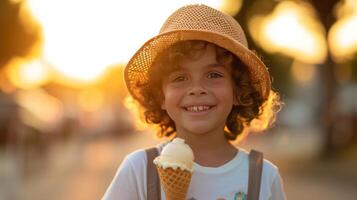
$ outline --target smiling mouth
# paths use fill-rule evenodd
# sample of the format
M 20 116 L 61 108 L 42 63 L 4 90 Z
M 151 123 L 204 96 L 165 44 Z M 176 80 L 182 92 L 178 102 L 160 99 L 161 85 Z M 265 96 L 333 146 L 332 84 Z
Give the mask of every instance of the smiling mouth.
M 200 106 L 191 106 L 183 107 L 186 111 L 193 112 L 201 112 L 209 110 L 215 106 L 202 105 L 198 105 Z

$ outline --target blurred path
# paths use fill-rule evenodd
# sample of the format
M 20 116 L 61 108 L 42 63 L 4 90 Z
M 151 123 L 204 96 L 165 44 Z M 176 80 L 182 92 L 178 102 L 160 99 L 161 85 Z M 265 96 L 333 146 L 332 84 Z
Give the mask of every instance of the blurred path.
M 339 199 L 353 200 L 357 200 L 357 147 L 351 150 L 348 155 L 330 160 L 323 161 L 319 159 L 320 150 L 322 147 L 323 138 L 320 132 L 317 128 L 301 129 L 285 129 L 281 128 L 271 133 L 260 135 L 252 135 L 240 145 L 249 150 L 252 146 L 253 147 L 264 152 L 265 157 L 277 165 L 284 181 L 284 187 L 289 200 L 313 200 L 317 199 L 332 200 L 341 200 Z
M 153 145 L 158 142 L 151 138 L 149 134 L 139 133 L 134 133 L 130 136 L 125 136 L 118 138 L 103 137 L 99 138 L 75 139 L 67 143 L 55 147 L 51 152 L 51 160 L 48 164 L 47 169 L 44 169 L 42 174 L 38 176 L 34 176 L 25 180 L 21 199 L 35 199 L 39 200 L 43 199 L 64 200 L 72 199 L 81 200 L 100 199 L 115 173 L 117 168 L 125 155 L 138 148 Z

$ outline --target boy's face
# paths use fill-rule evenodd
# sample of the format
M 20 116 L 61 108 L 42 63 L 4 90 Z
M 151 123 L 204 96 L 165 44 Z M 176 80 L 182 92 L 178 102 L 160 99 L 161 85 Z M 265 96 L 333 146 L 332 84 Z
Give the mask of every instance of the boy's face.
M 209 45 L 204 50 L 203 54 L 198 59 L 194 60 L 187 58 L 181 61 L 181 69 L 171 73 L 163 80 L 163 89 L 164 99 L 162 103 L 162 109 L 166 110 L 170 117 L 175 123 L 176 129 L 178 133 L 184 133 L 199 134 L 210 133 L 218 131 L 223 131 L 228 116 L 234 103 L 234 95 L 233 83 L 230 72 L 230 66 L 224 66 L 216 61 L 216 51 L 213 46 Z

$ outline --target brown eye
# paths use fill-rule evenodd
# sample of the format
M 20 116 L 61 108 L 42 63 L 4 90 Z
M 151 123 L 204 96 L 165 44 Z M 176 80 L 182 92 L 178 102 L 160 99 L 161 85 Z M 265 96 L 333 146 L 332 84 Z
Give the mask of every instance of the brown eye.
M 174 77 L 172 81 L 170 82 L 179 82 L 187 80 L 187 77 L 183 75 L 179 75 L 179 76 Z
M 211 72 L 206 76 L 211 79 L 212 78 L 220 78 L 224 76 L 220 73 L 216 72 Z

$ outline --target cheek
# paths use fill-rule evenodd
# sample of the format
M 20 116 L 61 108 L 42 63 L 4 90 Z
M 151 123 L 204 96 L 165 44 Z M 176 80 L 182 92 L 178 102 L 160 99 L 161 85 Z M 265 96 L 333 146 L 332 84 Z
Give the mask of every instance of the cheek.
M 230 82 L 226 82 L 226 81 L 224 82 L 216 83 L 211 85 L 212 92 L 213 91 L 215 91 L 216 95 L 219 97 L 223 98 L 227 100 L 227 98 L 228 98 L 233 100 L 234 95 L 234 91 L 235 91 L 232 84 Z
M 178 105 L 183 93 L 185 92 L 182 90 L 169 87 L 167 87 L 163 89 L 163 96 L 162 105 L 162 109 L 166 109 L 165 110 L 169 109 L 173 106 Z
M 233 90 L 223 89 L 221 90 L 216 93 L 216 97 L 217 97 L 222 101 L 228 104 L 234 104 L 234 99 L 235 99 L 234 97 Z

